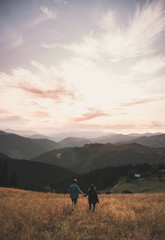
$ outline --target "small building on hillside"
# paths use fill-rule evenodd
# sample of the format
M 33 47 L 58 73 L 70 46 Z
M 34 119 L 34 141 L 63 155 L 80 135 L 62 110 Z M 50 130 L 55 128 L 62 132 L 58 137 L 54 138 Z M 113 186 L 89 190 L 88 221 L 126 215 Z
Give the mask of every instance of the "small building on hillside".
M 136 178 L 140 178 L 141 176 L 141 174 L 136 174 L 135 172 L 134 177 Z

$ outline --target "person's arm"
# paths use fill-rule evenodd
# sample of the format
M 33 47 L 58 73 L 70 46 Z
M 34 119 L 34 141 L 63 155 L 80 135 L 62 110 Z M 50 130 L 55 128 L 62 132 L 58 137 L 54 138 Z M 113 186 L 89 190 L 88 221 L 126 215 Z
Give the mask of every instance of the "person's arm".
M 99 201 L 97 192 L 96 191 L 97 203 L 99 203 Z
M 80 192 L 83 196 L 84 194 L 81 190 L 79 186 L 77 186 L 78 188 L 79 194 Z
M 89 190 L 87 193 L 83 195 L 85 197 L 89 195 Z

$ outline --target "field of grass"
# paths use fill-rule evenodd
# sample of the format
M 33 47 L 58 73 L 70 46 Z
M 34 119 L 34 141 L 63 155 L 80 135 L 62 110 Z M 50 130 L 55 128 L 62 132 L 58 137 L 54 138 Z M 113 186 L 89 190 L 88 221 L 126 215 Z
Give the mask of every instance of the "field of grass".
M 147 178 L 140 178 L 127 183 L 126 182 L 120 185 L 120 186 L 111 192 L 116 193 L 121 193 L 123 192 L 121 191 L 128 190 L 134 193 L 156 193 L 165 192 L 165 175 L 160 179 L 156 176 L 155 177 L 151 176 Z
M 69 195 L 49 193 L 43 193 L 4 188 L 0 188 L 0 240 L 83 240 L 165 240 L 165 193 L 147 194 L 121 194 L 99 195 L 100 204 L 96 206 L 96 212 L 89 212 L 87 199 L 82 196 L 79 199 L 76 211 L 72 212 Z

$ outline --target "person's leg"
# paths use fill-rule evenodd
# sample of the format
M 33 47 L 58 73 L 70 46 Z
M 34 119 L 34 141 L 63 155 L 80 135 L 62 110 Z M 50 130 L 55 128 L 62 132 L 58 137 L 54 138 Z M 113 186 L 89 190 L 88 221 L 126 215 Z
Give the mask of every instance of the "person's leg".
M 72 199 L 72 210 L 74 210 L 76 206 L 77 202 L 77 198 L 73 198 L 75 199 Z
M 93 213 L 95 210 L 95 203 L 93 203 Z
M 75 198 L 74 201 L 74 207 L 76 207 L 77 202 L 77 198 Z
M 89 212 L 91 209 L 91 203 L 89 203 Z
M 72 203 L 72 210 L 74 210 L 74 199 L 71 199 Z

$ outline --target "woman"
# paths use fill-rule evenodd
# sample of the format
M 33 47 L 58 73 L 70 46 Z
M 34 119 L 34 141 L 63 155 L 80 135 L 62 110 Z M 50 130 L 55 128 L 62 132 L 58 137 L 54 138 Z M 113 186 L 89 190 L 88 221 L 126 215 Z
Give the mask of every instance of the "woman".
M 91 184 L 89 188 L 87 193 L 83 195 L 85 196 L 84 197 L 88 196 L 89 208 L 89 212 L 91 209 L 91 205 L 93 205 L 93 211 L 95 211 L 95 207 L 96 203 L 99 203 L 98 197 L 95 186 L 92 184 Z

